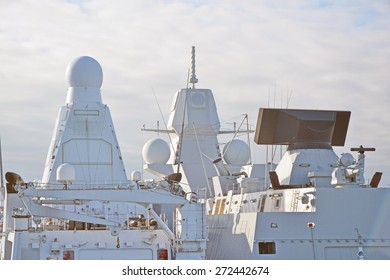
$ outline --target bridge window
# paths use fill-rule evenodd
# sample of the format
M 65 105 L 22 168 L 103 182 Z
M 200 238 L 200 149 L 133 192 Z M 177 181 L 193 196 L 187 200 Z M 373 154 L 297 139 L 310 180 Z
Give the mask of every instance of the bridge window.
M 259 250 L 259 254 L 276 254 L 276 247 L 275 242 L 259 242 L 258 245 Z
M 74 251 L 72 250 L 66 250 L 68 251 L 64 251 L 63 254 L 63 260 L 74 260 Z

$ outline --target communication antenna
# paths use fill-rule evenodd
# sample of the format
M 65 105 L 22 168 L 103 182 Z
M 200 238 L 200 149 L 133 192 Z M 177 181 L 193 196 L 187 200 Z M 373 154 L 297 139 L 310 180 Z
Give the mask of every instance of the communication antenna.
M 166 122 L 163 114 L 158 100 L 153 87 L 152 86 L 152 91 L 155 99 L 158 106 L 159 111 L 163 121 L 165 128 L 168 133 L 167 132 L 169 140 L 172 148 L 173 149 L 174 145 L 173 147 L 173 142 L 171 138 L 170 134 L 168 130 L 167 124 Z M 157 129 L 157 132 L 159 132 L 159 126 Z M 159 122 L 158 123 L 159 125 Z
M 3 169 L 2 154 L 1 141 L 1 137 L 0 140 L 0 171 L 1 179 L 0 181 L 1 187 L 4 187 L 4 178 Z
M 177 169 L 177 173 L 181 172 L 180 171 L 181 159 L 181 155 L 183 139 L 184 132 L 185 120 L 187 104 L 188 87 L 189 75 L 189 68 L 188 70 L 187 79 L 187 83 L 185 93 L 184 109 L 183 114 L 182 124 L 181 128 L 180 139 L 178 147 L 178 155 L 177 162 L 178 164 Z
M 192 46 L 191 57 L 191 78 L 189 78 L 190 71 L 188 69 L 187 82 L 185 94 L 185 99 L 183 116 L 181 133 L 180 138 L 178 149 L 179 153 L 178 155 L 178 159 L 177 163 L 178 163 L 177 169 L 177 173 L 181 172 L 180 171 L 181 159 L 182 144 L 183 142 L 184 128 L 185 118 L 186 114 L 187 102 L 187 98 L 189 88 L 187 84 L 192 83 L 192 87 L 195 88 L 195 84 L 196 82 L 197 84 L 198 80 L 196 77 L 195 70 L 195 46 Z
M 198 81 L 197 77 L 196 79 L 195 64 L 195 46 L 192 46 L 191 61 L 191 74 L 190 83 L 192 83 L 192 87 L 195 88 L 195 83 L 199 82 Z

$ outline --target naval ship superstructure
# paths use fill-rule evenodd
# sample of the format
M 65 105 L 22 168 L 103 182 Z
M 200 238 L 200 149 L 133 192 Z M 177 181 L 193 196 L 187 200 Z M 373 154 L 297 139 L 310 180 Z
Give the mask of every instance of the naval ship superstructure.
M 180 168 L 187 192 L 205 193 L 206 201 L 208 236 L 206 259 L 343 259 L 390 259 L 390 189 L 379 186 L 382 172 L 376 172 L 368 182 L 363 175 L 366 154 L 376 149 L 361 146 L 350 149 L 355 155 L 349 152 L 338 155 L 334 152 L 333 146 L 344 146 L 351 112 L 345 111 L 260 108 L 254 138 L 255 144 L 274 147 L 282 145 L 288 148 L 279 163 L 254 164 L 250 162 L 250 144 L 236 138 L 222 145 L 218 139 L 222 133 L 212 90 L 195 88 L 198 81 L 195 74 L 195 50 L 193 46 L 191 86 L 178 91 L 174 98 L 166 131 L 169 136 L 169 141 L 159 138 L 153 138 L 146 143 L 143 150 L 145 170 L 162 177 Z M 240 133 L 239 129 L 232 131 L 234 135 Z
M 130 180 L 126 174 L 122 157 L 108 106 L 102 103 L 100 88 L 103 80 L 103 72 L 99 62 L 88 56 L 81 56 L 70 63 L 65 73 L 69 84 L 65 105 L 60 108 L 41 181 L 25 182 L 19 174 L 10 171 L 5 174 L 6 184 L 0 189 L 4 198 L 3 219 L 0 246 L 0 259 L 25 260 L 83 260 L 106 259 L 110 260 L 147 259 L 204 259 L 207 234 L 205 220 L 205 205 L 198 202 L 193 193 L 189 194 L 183 191 L 179 183 L 181 174 L 173 173 L 159 180 L 141 180 L 141 173 L 137 171 L 132 172 Z M 158 210 L 161 205 L 169 205 L 173 212 L 163 214 Z M 168 225 L 165 215 L 174 217 L 172 225 Z

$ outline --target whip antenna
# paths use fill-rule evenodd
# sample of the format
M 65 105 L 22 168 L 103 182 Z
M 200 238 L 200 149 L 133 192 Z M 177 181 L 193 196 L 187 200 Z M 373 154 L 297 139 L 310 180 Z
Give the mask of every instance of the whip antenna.
M 1 187 L 4 187 L 4 182 L 3 167 L 2 156 L 1 141 L 1 137 L 0 139 L 0 165 L 1 181 Z
M 160 114 L 162 118 L 166 131 L 168 131 L 167 133 L 169 138 L 170 143 L 173 150 L 174 145 L 173 147 L 173 142 L 170 135 L 169 131 L 168 130 L 167 124 L 166 122 L 163 114 L 158 100 L 153 87 L 152 86 L 152 91 L 157 104 L 160 112 Z

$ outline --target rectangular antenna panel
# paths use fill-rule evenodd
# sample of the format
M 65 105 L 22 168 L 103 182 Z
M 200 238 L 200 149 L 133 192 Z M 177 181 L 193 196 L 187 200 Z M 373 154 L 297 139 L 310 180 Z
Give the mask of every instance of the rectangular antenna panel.
M 254 140 L 258 144 L 281 145 L 288 145 L 294 143 L 326 143 L 335 146 L 343 146 L 345 142 L 351 111 L 306 110 L 290 109 L 280 109 L 260 108 L 257 123 Z

